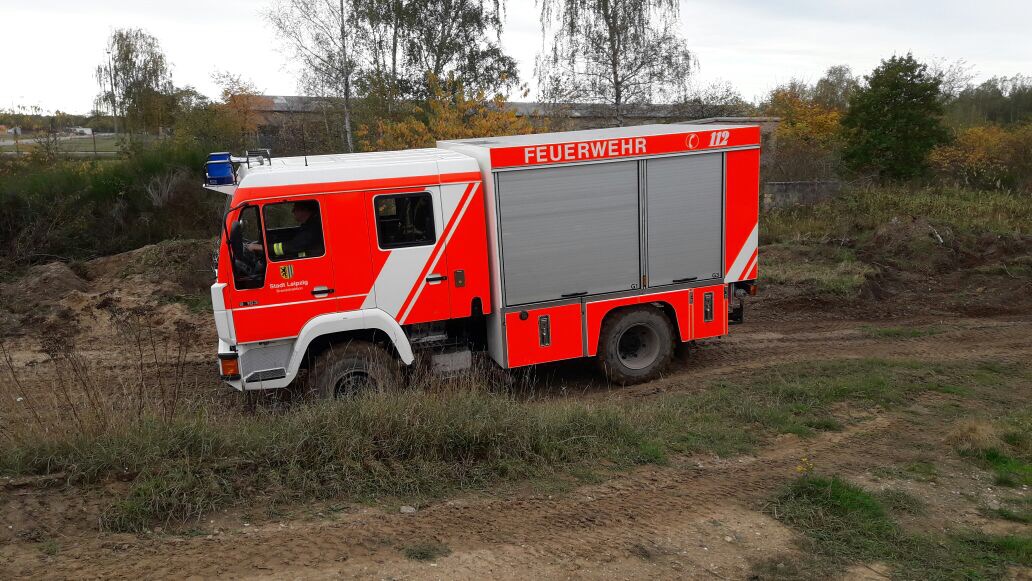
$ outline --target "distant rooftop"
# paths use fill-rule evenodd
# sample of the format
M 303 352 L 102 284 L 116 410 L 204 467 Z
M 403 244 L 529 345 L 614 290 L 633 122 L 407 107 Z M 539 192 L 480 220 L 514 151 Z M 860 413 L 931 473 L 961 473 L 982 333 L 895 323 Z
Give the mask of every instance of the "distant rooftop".
M 572 118 L 594 118 L 610 116 L 611 106 L 606 105 L 579 103 L 570 103 L 555 105 L 535 102 L 507 101 L 506 106 L 514 110 L 519 117 L 541 117 L 556 113 Z M 334 108 L 339 102 L 338 98 L 329 97 L 264 95 L 262 99 L 258 99 L 254 106 L 257 111 L 271 113 L 294 113 L 319 112 Z M 667 118 L 681 120 L 686 120 L 683 110 L 674 105 L 664 104 L 630 106 L 625 112 L 624 117 L 631 119 L 651 119 L 655 120 Z M 777 123 L 778 117 L 752 116 L 754 117 L 714 117 L 691 120 L 697 124 L 763 124 Z

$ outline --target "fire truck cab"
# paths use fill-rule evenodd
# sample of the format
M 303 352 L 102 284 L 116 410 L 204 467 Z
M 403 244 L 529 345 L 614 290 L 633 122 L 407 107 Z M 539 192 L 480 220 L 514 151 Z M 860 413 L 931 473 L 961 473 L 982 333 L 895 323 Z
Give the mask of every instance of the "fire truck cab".
M 369 387 L 383 389 L 400 378 L 399 368 L 424 351 L 443 370 L 468 367 L 472 351 L 483 350 L 504 369 L 582 357 L 596 357 L 609 378 L 620 385 L 652 379 L 667 365 L 676 343 L 725 335 L 730 323 L 742 320 L 742 300 L 756 289 L 758 225 L 759 127 L 669 124 L 438 142 L 437 148 L 387 152 L 274 158 L 265 150 L 236 157 L 224 152 L 209 155 L 205 187 L 229 196 L 212 297 L 222 378 L 238 390 L 286 388 L 306 368 L 312 389 L 330 397 Z

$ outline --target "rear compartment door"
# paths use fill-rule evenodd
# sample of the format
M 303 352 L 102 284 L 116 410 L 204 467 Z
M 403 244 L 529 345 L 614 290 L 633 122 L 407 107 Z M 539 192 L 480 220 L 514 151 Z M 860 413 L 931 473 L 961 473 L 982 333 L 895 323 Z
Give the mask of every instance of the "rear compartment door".
M 709 153 L 703 154 L 651 159 L 646 162 L 647 247 L 646 269 L 648 276 L 648 286 L 653 287 L 675 283 L 718 279 L 722 276 L 723 206 L 723 153 Z
M 638 174 L 636 161 L 625 161 L 502 172 L 496 177 L 505 303 L 511 306 L 614 291 L 634 289 L 640 286 Z

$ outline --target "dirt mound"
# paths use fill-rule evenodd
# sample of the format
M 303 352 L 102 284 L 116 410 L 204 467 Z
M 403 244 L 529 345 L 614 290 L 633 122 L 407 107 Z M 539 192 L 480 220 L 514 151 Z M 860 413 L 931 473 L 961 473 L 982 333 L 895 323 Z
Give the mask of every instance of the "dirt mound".
M 62 299 L 73 291 L 82 292 L 87 290 L 89 284 L 65 263 L 55 262 L 30 268 L 25 275 L 12 282 L 0 285 L 0 305 L 13 312 L 22 313 L 32 310 L 42 304 L 53 303 Z
M 965 269 L 977 269 L 990 264 L 1011 262 L 1026 263 L 1032 253 L 1032 237 L 1016 234 L 1003 235 L 990 232 L 977 234 L 955 231 L 949 226 L 937 226 L 922 218 L 894 219 L 878 228 L 869 239 L 858 248 L 859 254 L 865 261 L 883 266 L 888 265 L 900 270 L 928 274 L 943 274 Z
M 213 282 L 213 254 L 216 244 L 211 240 L 167 240 L 124 253 L 95 259 L 85 263 L 84 268 L 87 277 L 92 280 L 111 280 L 130 279 L 138 283 L 164 284 L 170 282 L 188 293 L 206 288 Z
M 902 219 L 894 218 L 889 222 L 880 226 L 860 249 L 861 256 L 871 262 L 887 264 L 899 269 L 931 274 L 945 272 L 955 269 L 959 262 L 958 244 L 952 230 L 948 228 L 938 229 L 923 218 Z
M 171 335 L 186 330 L 193 335 L 203 335 L 202 341 L 207 339 L 208 289 L 214 278 L 211 259 L 214 243 L 210 240 L 171 240 L 73 266 L 60 262 L 33 267 L 16 279 L 0 286 L 0 336 L 19 336 L 40 339 L 56 334 L 82 346 L 97 341 L 104 345 L 119 340 L 127 321 Z

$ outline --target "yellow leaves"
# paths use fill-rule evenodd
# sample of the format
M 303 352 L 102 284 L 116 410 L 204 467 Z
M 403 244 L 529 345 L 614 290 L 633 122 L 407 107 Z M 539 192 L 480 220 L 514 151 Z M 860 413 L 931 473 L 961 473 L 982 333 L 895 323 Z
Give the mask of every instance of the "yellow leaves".
M 768 114 L 782 118 L 775 133 L 778 139 L 800 140 L 816 144 L 827 144 L 838 138 L 842 113 L 833 109 L 827 108 L 801 96 L 798 92 L 786 89 L 772 91 L 767 109 Z
M 929 160 L 933 168 L 938 172 L 962 185 L 991 188 L 999 188 L 1007 186 L 1032 186 L 1032 168 L 1028 157 L 1032 152 L 1032 124 L 1008 128 L 992 125 L 969 128 L 959 133 L 952 143 L 935 148 L 930 154 Z
M 515 134 L 532 133 L 535 129 L 528 120 L 517 116 L 514 110 L 507 107 L 501 95 L 489 99 L 482 93 L 467 95 L 460 86 L 453 85 L 448 92 L 437 83 L 431 83 L 432 94 L 423 107 L 414 107 L 411 115 L 400 121 L 378 120 L 373 127 L 361 126 L 356 133 L 364 150 L 391 150 L 434 146 L 436 140 L 459 139 Z
M 799 464 L 797 465 L 795 470 L 798 475 L 802 477 L 808 476 L 813 473 L 815 467 L 811 460 L 807 457 L 802 457 Z

